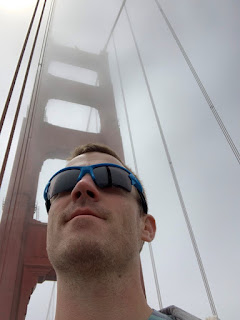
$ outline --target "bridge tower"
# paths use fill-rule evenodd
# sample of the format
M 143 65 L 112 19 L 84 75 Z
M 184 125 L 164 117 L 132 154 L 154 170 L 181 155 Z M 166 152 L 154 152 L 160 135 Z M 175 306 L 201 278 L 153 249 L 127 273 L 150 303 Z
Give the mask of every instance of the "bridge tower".
M 72 149 L 79 145 L 90 142 L 98 142 L 107 144 L 115 150 L 123 158 L 122 142 L 119 129 L 112 87 L 109 70 L 107 53 L 94 54 L 55 44 L 51 44 L 47 47 L 44 60 L 36 77 L 32 98 L 27 117 L 23 121 L 21 132 L 3 212 L 0 228 L 0 298 L 1 320 L 21 320 L 25 318 L 29 298 L 36 284 L 48 280 L 55 280 L 55 274 L 46 255 L 46 224 L 34 219 L 34 215 L 39 176 L 43 163 L 47 159 L 66 159 Z M 81 105 L 86 105 L 97 110 L 100 122 L 99 132 L 90 132 L 57 126 L 46 121 L 46 111 L 47 105 L 51 99 L 66 104 L 64 115 L 67 119 L 69 112 L 68 107 L 70 102 Z M 53 75 L 48 72 L 51 62 L 59 62 L 68 65 L 87 69 L 96 72 L 98 81 L 93 85 L 87 84 Z

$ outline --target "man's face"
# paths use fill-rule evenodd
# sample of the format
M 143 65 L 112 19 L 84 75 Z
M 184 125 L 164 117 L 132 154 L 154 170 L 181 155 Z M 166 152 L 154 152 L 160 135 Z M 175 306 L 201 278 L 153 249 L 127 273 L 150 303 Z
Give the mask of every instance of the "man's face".
M 49 258 L 56 270 L 63 271 L 69 270 L 69 268 L 77 268 L 78 271 L 90 272 L 94 269 L 95 273 L 105 269 L 105 272 L 115 269 L 118 273 L 122 268 L 126 268 L 130 261 L 137 258 L 142 244 L 142 231 L 144 227 L 144 217 L 140 217 L 139 210 L 139 206 L 137 202 L 137 191 L 133 186 L 131 193 L 116 187 L 104 188 L 102 189 L 96 186 L 89 174 L 86 174 L 76 185 L 74 189 L 70 192 L 63 192 L 54 197 L 51 201 L 51 207 L 49 211 L 49 217 L 47 237 L 47 247 Z M 69 162 L 67 166 L 85 166 L 100 163 L 113 163 L 123 166 L 118 160 L 110 155 L 96 152 L 81 155 L 76 157 Z

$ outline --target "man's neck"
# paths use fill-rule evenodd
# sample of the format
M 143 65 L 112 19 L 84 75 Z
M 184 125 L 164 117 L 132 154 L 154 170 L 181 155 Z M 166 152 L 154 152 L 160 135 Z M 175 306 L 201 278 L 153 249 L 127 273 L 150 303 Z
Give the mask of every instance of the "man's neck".
M 58 276 L 58 290 L 56 316 L 55 320 L 108 320 L 112 319 L 117 320 L 147 320 L 152 311 L 150 307 L 147 304 L 143 291 L 140 279 L 140 271 L 135 272 L 122 275 L 116 274 L 104 279 L 74 279 L 74 281 L 70 281 L 65 277 Z

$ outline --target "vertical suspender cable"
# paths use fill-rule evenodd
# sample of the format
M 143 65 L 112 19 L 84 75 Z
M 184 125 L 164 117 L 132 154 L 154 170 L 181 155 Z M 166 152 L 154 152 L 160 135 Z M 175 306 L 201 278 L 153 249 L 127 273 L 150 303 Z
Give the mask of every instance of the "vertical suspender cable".
M 0 134 L 2 129 L 6 115 L 11 98 L 18 74 L 21 64 L 23 57 L 27 44 L 32 27 L 35 17 L 36 13 L 39 3 L 40 0 L 37 0 L 37 1 L 32 17 L 27 33 L 25 39 L 17 65 L 15 71 L 10 88 L 8 94 L 5 104 L 4 108 L 0 122 Z
M 186 62 L 196 81 L 202 93 L 212 112 L 220 128 L 226 139 L 236 158 L 239 164 L 240 164 L 240 154 L 223 122 L 216 109 L 200 79 L 183 47 L 175 32 L 168 19 L 162 8 L 159 3 L 158 0 L 154 0 L 165 21 L 169 29 L 179 48 Z
M 55 2 L 55 0 L 52 0 L 51 3 L 49 10 L 46 26 L 43 39 L 43 44 L 41 49 L 39 61 L 38 65 L 39 65 L 41 69 L 42 65 L 43 57 L 44 56 L 46 44 L 49 30 L 53 13 Z
M 127 121 L 127 125 L 129 133 L 130 140 L 134 161 L 135 171 L 137 175 L 139 175 L 138 170 L 135 152 L 132 136 L 128 112 L 126 105 L 126 101 L 124 92 L 123 85 L 122 77 L 120 68 L 118 56 L 115 43 L 114 37 L 114 33 L 112 33 L 112 37 L 113 41 L 114 49 L 117 65 L 118 74 L 120 82 L 120 86 L 123 99 L 124 107 L 125 112 Z M 159 283 L 156 268 L 155 261 L 154 257 L 151 243 L 148 243 L 149 247 L 151 262 L 152 265 L 155 282 L 159 305 L 159 308 L 161 309 L 163 308 L 161 296 Z
M 110 40 L 115 28 L 121 14 L 123 9 L 126 2 L 126 0 L 124 0 L 121 6 L 118 14 L 116 18 L 112 28 L 110 32 L 109 36 L 105 45 L 103 51 L 106 51 L 108 45 Z
M 93 108 L 90 108 L 90 111 L 87 124 L 86 131 L 87 133 L 89 130 L 90 122 Z
M 163 307 L 160 291 L 160 289 L 157 273 L 155 261 L 153 251 L 151 242 L 148 243 L 150 254 L 150 255 L 152 263 L 153 270 L 155 282 L 157 293 L 159 305 L 159 306 L 160 311 Z
M 0 174 L 0 188 L 2 183 L 2 182 L 9 154 L 15 130 L 22 101 L 25 89 L 32 60 L 39 32 L 46 3 L 46 0 L 44 0 L 44 3 L 39 21 L 32 48 L 27 67 L 25 74 L 24 80 L 22 86 L 21 92 L 19 98 L 17 107 L 11 131 L 8 142 L 2 166 Z
M 18 179 L 15 175 L 14 182 L 14 194 L 17 195 L 20 187 L 20 182 L 22 178 L 23 172 L 23 166 L 19 165 L 25 162 L 24 161 L 26 156 L 27 146 L 27 142 L 28 144 L 26 137 L 29 135 L 33 120 L 34 109 L 36 104 L 36 97 L 38 92 L 39 82 L 41 71 L 42 62 L 47 41 L 47 35 L 50 25 L 53 13 L 54 5 L 56 0 L 52 0 L 51 5 L 51 7 L 49 11 L 48 19 L 45 31 L 42 49 L 40 55 L 37 74 L 34 85 L 32 100 L 28 112 L 28 114 L 26 126 L 24 132 L 24 136 L 21 148 L 21 161 L 18 162 L 17 168 L 17 172 L 20 172 L 20 175 Z M 16 202 L 16 198 L 12 197 L 9 205 L 9 209 L 11 206 L 15 211 Z M 4 257 L 2 258 L 3 264 L 5 264 L 5 259 Z M 10 231 L 6 237 L 10 237 Z M 5 256 L 6 252 L 3 252 L 3 256 Z M 0 276 L 0 280 L 1 280 L 2 274 L 1 272 Z M 7 219 L 9 219 L 9 215 L 7 215 Z M 45 1 L 44 5 L 45 7 L 46 0 Z M 10 224 L 11 225 L 12 223 L 12 219 Z M 2 271 L 4 268 L 3 266 Z
M 109 35 L 107 39 L 107 41 L 103 49 L 103 52 L 105 52 L 107 48 L 112 35 L 115 29 L 117 23 L 119 19 L 123 9 L 126 2 L 126 0 L 123 0 L 123 1 L 118 13 L 113 25 Z M 95 86 L 96 85 L 99 79 L 98 78 L 97 76 L 96 82 Z
M 187 211 L 181 192 L 172 161 L 170 155 L 166 141 L 162 128 L 156 108 L 155 104 L 145 70 L 136 39 L 133 30 L 126 6 L 125 7 L 126 13 L 130 28 L 135 45 L 138 56 L 143 74 L 148 91 L 151 102 L 157 123 L 166 154 L 172 175 L 181 206 L 189 233 L 192 243 L 193 247 L 198 263 L 198 264 L 205 288 L 213 315 L 217 315 L 217 312 L 208 282 L 200 254 L 195 237 L 193 231 Z
M 137 174 L 138 174 L 138 169 L 135 152 L 132 136 L 128 112 L 126 105 L 126 101 L 124 92 L 123 85 L 122 77 L 120 68 L 119 61 L 114 38 L 114 33 L 112 36 L 114 48 L 115 55 L 117 64 L 117 68 L 120 82 L 120 86 L 123 99 L 124 109 L 126 117 L 128 130 L 129 131 L 129 135 L 131 146 L 134 162 L 135 169 Z
M 96 131 L 98 134 L 98 113 L 96 109 L 95 113 L 96 127 Z
M 54 299 L 55 291 L 56 282 L 54 280 L 53 286 L 52 288 L 49 302 L 48 307 L 46 318 L 46 320 L 52 320 L 50 319 L 49 318 L 50 314 L 50 310 L 53 303 L 54 303 Z
M 124 107 L 127 120 L 127 124 L 129 133 L 131 146 L 134 160 L 135 170 L 138 176 L 138 170 L 134 147 L 133 143 L 132 136 L 129 119 L 127 110 L 126 106 L 126 102 L 123 87 L 122 80 L 119 63 L 118 60 L 117 52 L 113 35 L 115 28 L 123 9 L 126 2 L 126 0 L 124 0 L 119 11 L 112 28 L 108 38 L 103 50 L 105 51 L 106 50 L 108 45 L 111 38 L 112 36 L 117 64 L 118 72 L 119 76 L 122 95 L 124 102 Z M 151 243 L 149 243 L 149 246 L 151 261 L 153 269 L 154 276 L 157 293 L 159 304 L 161 310 L 163 306 L 161 297 L 159 284 L 157 275 L 155 262 Z

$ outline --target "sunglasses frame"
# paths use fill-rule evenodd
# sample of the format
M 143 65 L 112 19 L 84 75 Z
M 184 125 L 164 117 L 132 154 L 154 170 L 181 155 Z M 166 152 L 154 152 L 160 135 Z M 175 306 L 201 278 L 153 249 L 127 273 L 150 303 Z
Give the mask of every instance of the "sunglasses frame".
M 144 213 L 147 213 L 148 209 L 146 200 L 144 195 L 142 186 L 139 180 L 127 169 L 126 168 L 116 164 L 110 163 L 98 163 L 100 164 L 96 164 L 88 166 L 76 166 L 66 167 L 58 171 L 51 177 L 46 186 L 44 190 L 44 194 L 43 194 L 45 201 L 47 212 L 49 211 L 51 205 L 50 200 L 48 196 L 48 192 L 52 179 L 56 176 L 62 172 L 75 169 L 79 169 L 80 171 L 76 184 L 82 179 L 84 175 L 88 173 L 91 177 L 95 184 L 97 185 L 93 170 L 94 168 L 106 166 L 111 167 L 115 167 L 119 168 L 123 170 L 129 174 L 128 177 L 129 177 L 131 181 L 131 185 L 135 187 L 137 190 L 140 196 Z

